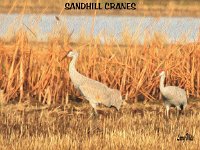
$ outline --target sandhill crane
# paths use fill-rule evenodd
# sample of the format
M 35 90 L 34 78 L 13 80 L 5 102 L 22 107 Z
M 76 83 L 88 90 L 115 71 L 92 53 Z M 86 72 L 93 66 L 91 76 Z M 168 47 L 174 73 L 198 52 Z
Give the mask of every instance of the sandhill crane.
M 166 72 L 162 71 L 159 76 L 161 77 L 160 80 L 160 90 L 163 97 L 165 108 L 166 106 L 166 115 L 168 119 L 169 115 L 169 110 L 170 106 L 175 106 L 177 109 L 177 116 L 179 115 L 179 111 L 182 110 L 184 110 L 187 104 L 186 90 L 185 92 L 185 90 L 175 86 L 166 86 L 165 88 L 164 83 L 165 77 L 165 73 Z
M 75 88 L 79 90 L 84 97 L 86 99 L 87 99 L 93 108 L 96 116 L 98 114 L 96 108 L 96 107 L 100 102 L 108 107 L 114 106 L 118 110 L 119 110 L 123 101 L 122 98 L 120 91 L 113 89 L 108 88 L 107 86 L 99 82 L 89 78 L 79 73 L 76 69 L 75 65 L 78 57 L 78 53 L 75 51 L 70 51 L 62 60 L 67 57 L 72 57 L 72 61 L 70 62 L 69 69 L 69 73 L 71 80 L 75 87 Z

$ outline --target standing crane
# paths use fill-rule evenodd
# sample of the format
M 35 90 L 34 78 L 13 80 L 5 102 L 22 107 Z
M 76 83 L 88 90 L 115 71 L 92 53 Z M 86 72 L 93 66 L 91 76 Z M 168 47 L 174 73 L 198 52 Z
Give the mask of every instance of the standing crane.
M 65 56 L 64 56 L 62 60 L 67 57 L 72 57 L 72 61 L 70 62 L 69 69 L 69 73 L 71 80 L 75 87 L 75 88 L 79 90 L 84 97 L 84 98 L 88 100 L 90 104 L 93 108 L 96 116 L 97 115 L 98 115 L 96 108 L 96 107 L 100 102 L 108 107 L 114 106 L 117 110 L 119 110 L 123 102 L 121 94 L 119 90 L 113 89 L 108 88 L 107 86 L 99 82 L 89 78 L 83 75 L 78 72 L 75 66 L 78 57 L 78 53 L 75 51 L 71 51 Z
M 168 119 L 169 115 L 169 110 L 171 106 L 175 106 L 177 110 L 177 116 L 179 116 L 179 111 L 181 110 L 182 112 L 185 108 L 187 104 L 187 103 L 186 91 L 185 90 L 175 86 L 166 86 L 166 87 L 164 86 L 165 76 L 166 76 L 164 71 L 162 71 L 159 76 L 161 77 L 160 80 L 160 90 L 163 97 L 164 104 L 166 108 L 166 115 Z

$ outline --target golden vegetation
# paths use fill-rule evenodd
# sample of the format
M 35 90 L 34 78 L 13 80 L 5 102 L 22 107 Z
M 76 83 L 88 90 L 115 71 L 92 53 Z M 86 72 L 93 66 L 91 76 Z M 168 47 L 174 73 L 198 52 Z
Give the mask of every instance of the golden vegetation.
M 98 39 L 93 40 L 87 45 L 71 45 L 78 50 L 80 55 L 77 63 L 77 67 L 80 72 L 85 75 L 106 84 L 110 87 L 120 89 L 128 104 L 123 106 L 119 113 L 110 108 L 100 107 L 98 110 L 101 116 L 97 119 L 89 119 L 90 105 L 84 101 L 77 103 L 79 95 L 72 85 L 69 78 L 68 69 L 69 60 L 59 61 L 66 53 L 70 49 L 68 36 L 61 40 L 59 36 L 55 38 L 51 37 L 47 43 L 35 43 L 29 42 L 27 36 L 21 31 L 11 44 L 2 41 L 0 48 L 1 53 L 0 58 L 1 65 L 0 70 L 0 79 L 1 91 L 0 96 L 2 103 L 0 117 L 0 141 L 2 149 L 35 149 L 142 149 L 168 149 L 173 147 L 173 149 L 196 149 L 199 145 L 200 130 L 199 129 L 199 100 L 194 100 L 190 99 L 185 115 L 179 119 L 175 117 L 174 109 L 171 114 L 171 118 L 167 123 L 163 116 L 164 108 L 159 100 L 159 87 L 158 69 L 165 69 L 167 72 L 167 84 L 179 86 L 186 89 L 190 96 L 199 97 L 200 88 L 199 84 L 200 62 L 200 46 L 198 43 L 184 44 L 168 44 L 156 34 L 153 39 L 145 41 L 144 45 L 134 44 L 128 42 L 121 45 L 112 40 L 103 45 L 99 45 Z M 193 141 L 176 141 L 179 134 L 183 135 L 187 132 L 195 136 Z M 2 105 L 4 103 L 13 103 L 19 100 L 17 104 Z M 135 101 L 142 101 L 146 99 L 144 102 L 130 104 Z M 125 39 L 129 38 L 128 33 L 123 35 Z M 85 41 L 79 41 L 81 44 Z
M 123 96 L 127 96 L 129 102 L 134 102 L 138 95 L 142 95 L 148 100 L 156 100 L 159 96 L 159 80 L 158 76 L 159 70 L 167 70 L 167 84 L 179 86 L 187 90 L 188 96 L 199 97 L 200 89 L 200 46 L 198 43 L 184 44 L 167 44 L 164 42 L 160 41 L 160 36 L 154 36 L 153 40 L 147 41 L 146 40 L 144 45 L 125 43 L 126 46 L 117 44 L 117 41 L 106 42 L 106 44 L 98 44 L 98 39 L 87 46 L 73 46 L 79 50 L 79 55 L 77 66 L 78 70 L 83 74 L 91 78 L 102 82 L 106 84 L 110 87 L 119 89 L 122 92 Z M 0 77 L 1 87 L 4 91 L 5 102 L 20 97 L 20 101 L 23 101 L 27 96 L 34 97 L 45 103 L 51 104 L 64 102 L 67 94 L 74 95 L 74 89 L 69 78 L 68 69 L 69 59 L 62 62 L 60 60 L 70 48 L 68 40 L 58 40 L 62 37 L 55 38 L 51 40 L 46 44 L 31 44 L 26 37 L 25 32 L 20 31 L 13 44 L 2 43 L 0 50 L 1 51 L 0 60 L 1 64 L 0 69 Z M 127 41 L 131 41 L 127 39 L 128 36 L 124 34 L 124 38 Z
M 82 103 L 81 105 L 71 101 L 68 105 L 47 107 L 44 106 L 35 102 L 29 103 L 21 103 L 13 105 L 9 105 L 1 108 L 0 119 L 0 149 L 14 149 L 18 150 L 23 149 L 71 149 L 171 149 L 197 149 L 200 145 L 199 118 L 199 114 L 197 109 L 187 108 L 187 112 L 184 117 L 182 117 L 178 120 L 175 116 L 175 111 L 172 112 L 170 121 L 166 121 L 163 117 L 163 109 L 159 107 L 162 104 L 143 104 L 137 103 L 132 106 L 123 107 L 119 112 L 115 113 L 109 109 L 97 119 L 88 119 L 89 117 L 88 113 L 81 113 L 89 110 L 91 106 Z M 178 135 L 184 135 L 188 132 L 194 136 L 194 141 L 177 141 Z M 195 105 L 196 101 L 189 104 L 190 106 Z M 200 106 L 195 106 L 199 110 Z
M 186 89 L 189 97 L 199 97 L 200 91 L 200 46 L 198 42 L 187 44 L 184 40 L 170 45 L 167 41 L 167 37 L 160 33 L 155 33 L 154 37 L 150 38 L 146 35 L 144 44 L 138 44 L 133 37 L 137 37 L 139 33 L 134 36 L 130 35 L 126 27 L 121 37 L 121 45 L 113 37 L 106 37 L 105 44 L 101 44 L 99 37 L 93 38 L 85 35 L 83 30 L 77 43 L 70 43 L 70 33 L 61 27 L 61 32 L 55 35 L 50 35 L 47 43 L 29 41 L 30 39 L 28 35 L 33 33 L 20 30 L 16 36 L 12 38 L 9 42 L 2 39 L 0 42 L 0 131 L 0 149 L 196 149 L 200 146 L 199 111 L 200 107 L 198 99 L 189 99 L 189 103 L 184 116 L 177 118 L 172 110 L 171 119 L 166 121 L 163 116 L 164 112 L 161 101 L 159 99 L 159 81 L 158 74 L 160 69 L 167 70 L 167 84 L 179 86 Z M 59 61 L 72 47 L 80 52 L 77 64 L 77 68 L 82 74 L 106 84 L 110 87 L 119 89 L 128 104 L 124 104 L 118 113 L 112 108 L 99 107 L 98 109 L 100 116 L 96 119 L 89 119 L 90 106 L 86 101 L 82 101 L 80 96 L 74 88 L 69 78 L 68 69 L 69 60 Z M 195 136 L 193 141 L 177 141 L 178 133 L 183 135 L 187 132 Z
M 64 37 L 61 41 L 59 36 L 51 37 L 47 43 L 37 43 L 29 42 L 25 32 L 20 31 L 11 43 L 1 42 L 0 51 L 0 80 L 1 90 L 0 137 L 1 149 L 110 149 L 169 149 L 173 145 L 173 149 L 195 149 L 200 145 L 199 141 L 199 100 L 194 100 L 190 99 L 185 115 L 179 119 L 175 117 L 175 111 L 172 111 L 171 118 L 167 123 L 163 116 L 164 110 L 160 101 L 158 101 L 159 95 L 159 81 L 158 74 L 160 69 L 167 70 L 167 84 L 173 85 L 177 85 L 185 89 L 191 97 L 199 97 L 200 84 L 200 47 L 198 43 L 184 44 L 179 43 L 173 44 L 167 44 L 165 40 L 159 40 L 157 34 L 151 39 L 146 39 L 144 45 L 132 44 L 128 33 L 121 36 L 128 41 L 122 45 L 113 40 L 108 41 L 104 44 L 99 44 L 98 38 L 91 41 L 87 39 L 88 45 L 75 45 L 69 43 L 69 37 Z M 101 116 L 96 119 L 89 119 L 90 110 L 91 106 L 83 101 L 78 104 L 79 96 L 69 79 L 68 68 L 69 60 L 59 61 L 72 46 L 79 51 L 79 58 L 77 64 L 77 68 L 82 74 L 106 84 L 110 87 L 120 89 L 128 104 L 122 106 L 122 109 L 118 112 L 112 109 L 101 107 L 98 110 Z M 176 141 L 179 134 L 184 135 L 187 131 L 194 136 L 194 141 Z M 13 103 L 18 102 L 15 104 L 3 105 L 3 103 Z M 135 101 L 145 101 L 143 102 L 130 104 Z M 81 37 L 79 43 L 85 43 Z

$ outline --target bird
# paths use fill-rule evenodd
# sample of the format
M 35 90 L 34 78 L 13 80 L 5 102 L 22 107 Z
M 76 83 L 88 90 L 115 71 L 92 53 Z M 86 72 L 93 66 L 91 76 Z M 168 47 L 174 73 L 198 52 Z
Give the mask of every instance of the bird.
M 163 71 L 159 74 L 160 78 L 160 90 L 163 97 L 164 104 L 166 108 L 166 115 L 168 119 L 169 115 L 169 110 L 171 106 L 175 106 L 177 110 L 177 116 L 179 116 L 179 112 L 181 109 L 181 111 L 185 110 L 185 108 L 187 105 L 187 100 L 186 91 L 183 89 L 176 86 L 164 86 L 165 76 L 166 78 L 165 71 Z
M 78 52 L 74 50 L 71 50 L 64 56 L 62 60 L 67 57 L 71 57 L 72 59 L 69 65 L 69 75 L 72 82 L 75 88 L 79 90 L 86 100 L 88 100 L 94 111 L 93 115 L 97 116 L 98 114 L 96 107 L 98 104 L 102 104 L 108 107 L 114 106 L 117 110 L 119 110 L 121 106 L 123 101 L 122 98 L 120 91 L 116 89 L 112 89 L 108 87 L 104 84 L 95 80 L 89 78 L 79 73 L 75 67 L 78 56 Z

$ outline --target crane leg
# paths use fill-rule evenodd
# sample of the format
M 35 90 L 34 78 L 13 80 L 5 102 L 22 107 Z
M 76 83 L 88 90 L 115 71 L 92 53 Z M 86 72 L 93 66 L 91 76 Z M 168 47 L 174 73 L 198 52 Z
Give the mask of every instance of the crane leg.
M 93 108 L 94 113 L 93 114 L 94 116 L 98 116 L 98 113 L 96 109 L 96 103 L 94 103 L 90 102 L 90 103 Z
M 177 108 L 177 116 L 178 118 L 180 114 L 180 110 L 181 110 L 179 106 L 175 107 Z
M 185 111 L 186 105 L 183 106 L 182 114 L 185 114 Z
M 169 105 L 166 105 L 166 117 L 169 118 Z

